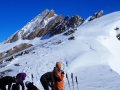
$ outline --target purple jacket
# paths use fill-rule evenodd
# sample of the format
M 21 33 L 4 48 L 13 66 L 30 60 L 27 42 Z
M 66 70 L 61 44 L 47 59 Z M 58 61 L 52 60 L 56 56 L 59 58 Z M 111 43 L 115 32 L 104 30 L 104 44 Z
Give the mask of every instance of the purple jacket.
M 18 73 L 16 77 L 17 77 L 17 82 L 23 82 L 25 80 L 26 74 L 27 73 Z

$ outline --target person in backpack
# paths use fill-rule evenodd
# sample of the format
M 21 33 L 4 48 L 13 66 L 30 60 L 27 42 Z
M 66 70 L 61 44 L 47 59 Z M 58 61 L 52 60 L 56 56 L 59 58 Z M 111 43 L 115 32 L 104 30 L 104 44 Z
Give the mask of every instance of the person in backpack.
M 7 76 L 0 78 L 0 90 L 7 90 L 6 87 L 7 84 L 8 86 L 8 90 L 11 90 L 11 87 L 12 83 L 16 83 L 16 78 L 11 76 Z
M 21 85 L 22 86 L 22 90 L 26 90 L 25 89 L 23 81 L 25 80 L 26 74 L 27 73 L 18 73 L 16 77 L 17 81 L 16 85 L 17 83 L 17 87 L 19 87 Z
M 56 62 L 56 65 L 53 70 L 53 75 L 52 75 L 54 83 L 54 89 L 52 90 L 64 90 L 64 79 L 63 81 L 64 77 L 64 71 L 61 70 L 61 63 L 60 62 Z
M 28 81 L 26 81 L 25 84 L 27 88 L 27 90 L 40 90 L 34 85 L 32 85 L 34 84 Z
M 43 74 L 40 79 L 40 81 L 42 85 L 45 90 L 49 90 L 49 86 L 52 90 L 53 88 L 53 83 L 52 76 L 52 72 L 48 72 L 44 74 Z

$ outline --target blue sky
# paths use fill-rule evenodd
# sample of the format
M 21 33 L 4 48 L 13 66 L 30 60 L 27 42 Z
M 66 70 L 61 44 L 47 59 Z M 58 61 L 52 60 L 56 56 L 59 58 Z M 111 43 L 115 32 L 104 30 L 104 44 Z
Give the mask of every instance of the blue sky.
M 10 36 L 15 32 L 22 28 L 25 25 L 36 16 L 42 12 L 42 11 L 46 9 L 46 8 L 50 10 L 52 9 L 54 10 L 56 14 L 62 14 L 63 18 L 64 17 L 67 15 L 72 16 L 76 14 L 77 14 L 83 18 L 85 19 L 89 16 L 98 11 L 102 10 L 104 11 L 103 15 L 110 13 L 120 10 L 120 0 L 0 0 L 0 37 L 0 42 L 1 42 L 6 39 Z

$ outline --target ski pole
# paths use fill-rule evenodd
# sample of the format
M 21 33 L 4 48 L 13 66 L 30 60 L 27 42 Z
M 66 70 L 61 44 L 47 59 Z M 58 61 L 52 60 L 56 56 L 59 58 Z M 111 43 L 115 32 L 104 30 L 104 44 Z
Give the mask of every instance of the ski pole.
M 74 84 L 73 77 L 73 73 L 71 73 L 71 77 L 72 81 L 73 89 L 74 90 Z
M 33 83 L 33 77 L 34 79 L 33 75 L 34 74 L 31 74 L 32 80 Z
M 66 72 L 66 76 L 68 83 L 70 90 L 71 90 L 71 89 L 68 77 L 67 73 Z
M 74 78 L 76 78 L 77 88 L 77 90 L 79 90 L 78 85 L 78 83 L 77 76 Z

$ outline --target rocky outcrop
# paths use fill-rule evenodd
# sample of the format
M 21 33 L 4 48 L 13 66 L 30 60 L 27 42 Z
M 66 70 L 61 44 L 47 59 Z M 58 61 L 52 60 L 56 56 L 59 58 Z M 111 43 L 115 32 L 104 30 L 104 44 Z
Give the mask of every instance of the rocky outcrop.
M 120 40 L 120 34 L 119 34 L 115 36 L 118 38 L 116 39 Z
M 4 56 L 5 56 L 5 54 L 7 53 L 3 52 L 1 53 L 0 54 L 0 58 Z
M 60 19 L 62 20 L 57 23 L 56 24 L 54 27 L 52 27 L 50 34 L 50 36 L 52 36 L 56 34 L 59 34 L 65 31 L 70 29 L 70 28 L 74 29 L 80 25 L 84 22 L 84 18 L 83 20 L 80 16 L 77 15 L 75 15 L 71 18 L 68 16 L 67 15 L 64 19 Z M 73 31 L 74 31 L 74 30 L 73 29 Z
M 67 39 L 69 40 L 74 40 L 75 38 L 76 37 L 72 36 Z
M 100 11 L 92 15 L 88 21 L 89 21 L 93 20 L 102 16 L 103 12 L 103 10 Z
M 44 19 L 45 20 L 47 20 L 55 15 L 55 14 L 54 10 L 52 10 L 48 12 Z
M 60 22 L 62 20 L 62 16 L 60 15 L 57 16 L 57 17 L 46 25 L 46 27 L 39 32 L 36 37 L 39 37 L 43 36 L 52 30 L 53 27 L 55 27 L 56 23 Z
M 12 48 L 11 49 L 4 52 L 0 53 L 0 59 L 7 57 L 20 51 L 32 46 L 32 44 L 23 43 L 21 44 L 16 46 Z
M 75 28 L 84 22 L 84 18 L 83 20 L 80 16 L 76 15 L 74 15 L 71 19 L 69 23 L 69 26 L 70 24 L 71 28 Z
M 113 30 L 119 30 L 119 28 L 117 27 Z
M 42 32 L 46 32 L 45 20 L 47 20 L 52 17 L 53 17 L 55 13 L 54 12 L 52 9 L 51 12 L 50 10 L 44 18 L 39 25 L 40 26 L 33 29 L 36 29 L 32 31 L 35 31 L 31 33 L 25 38 L 22 39 L 26 39 L 30 40 L 35 38 L 36 37 L 40 37 L 44 35 L 46 33 L 39 33 Z M 54 21 L 56 20 L 51 20 Z

